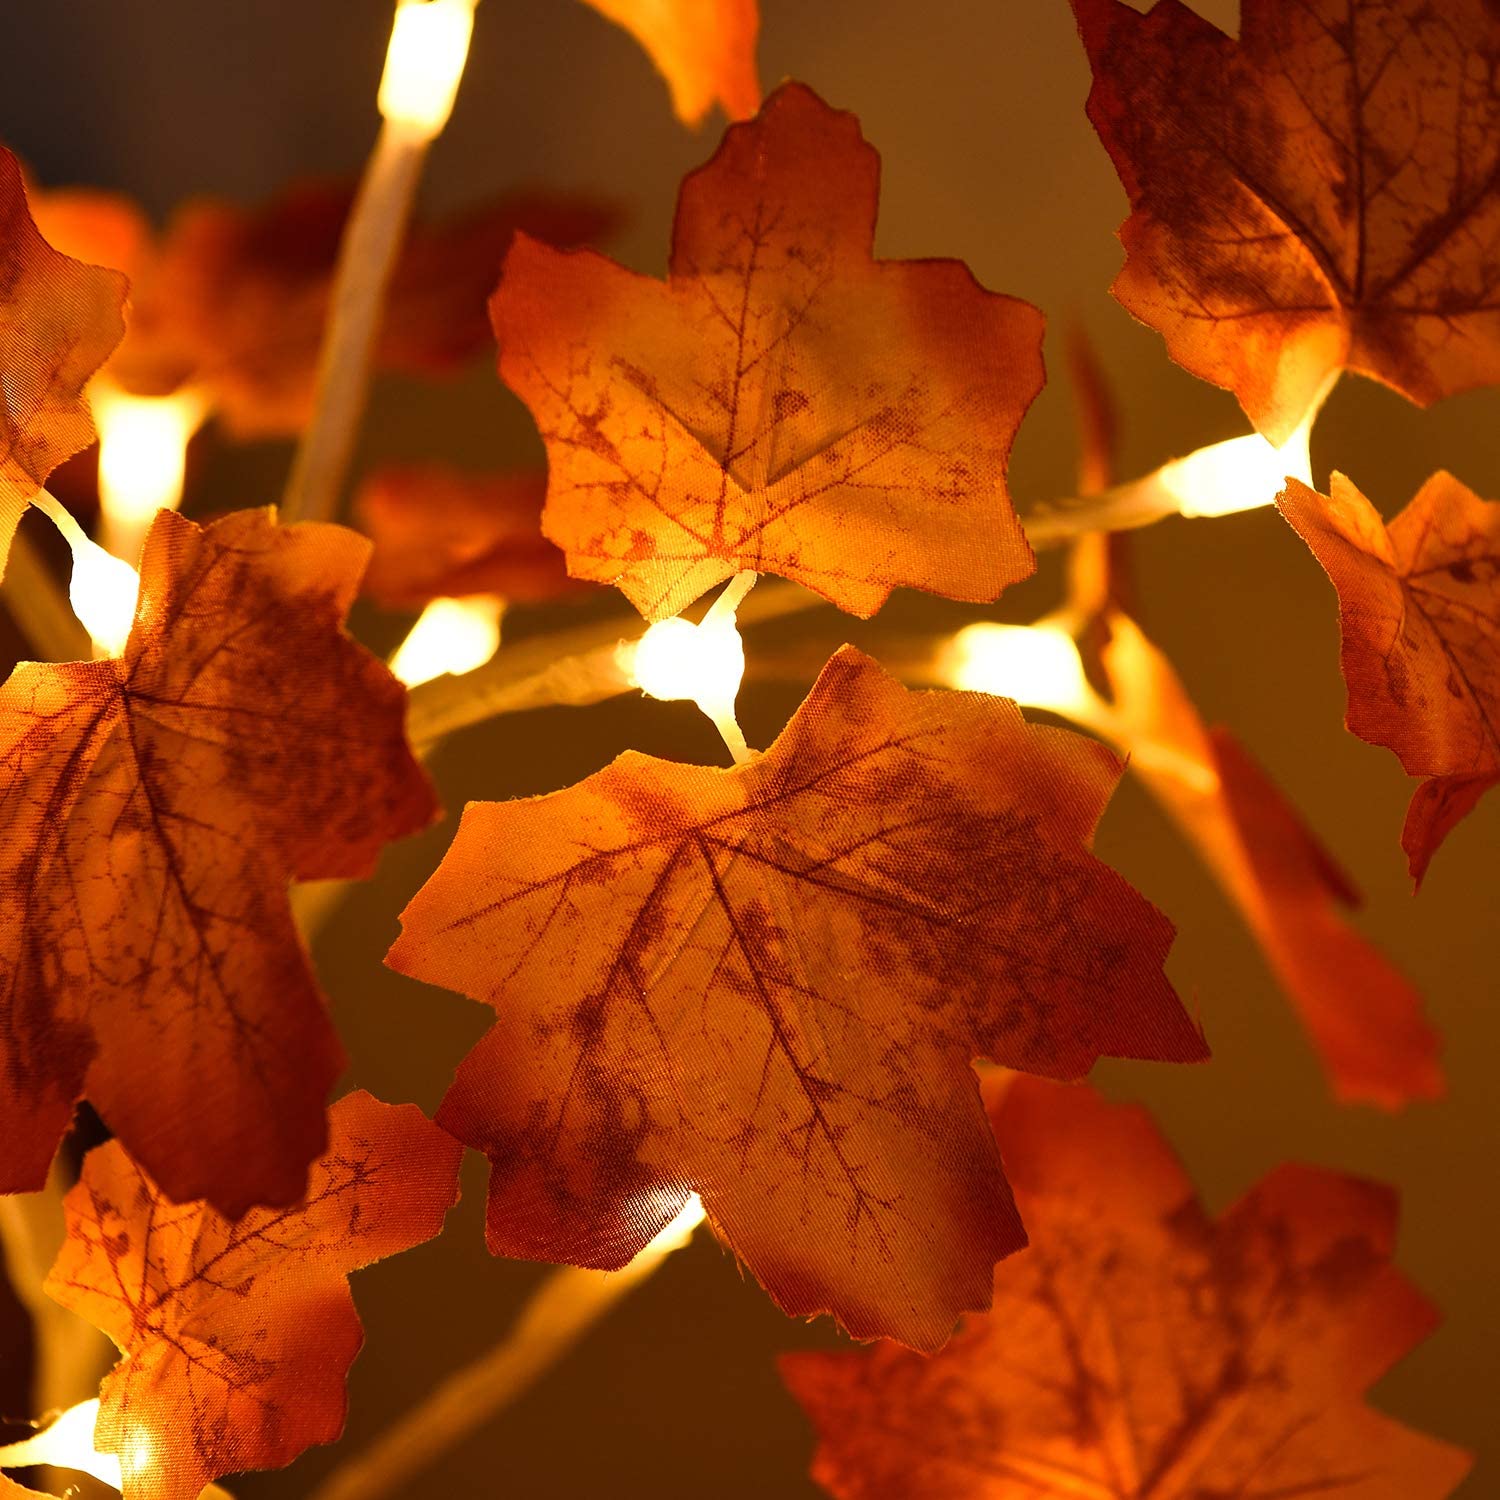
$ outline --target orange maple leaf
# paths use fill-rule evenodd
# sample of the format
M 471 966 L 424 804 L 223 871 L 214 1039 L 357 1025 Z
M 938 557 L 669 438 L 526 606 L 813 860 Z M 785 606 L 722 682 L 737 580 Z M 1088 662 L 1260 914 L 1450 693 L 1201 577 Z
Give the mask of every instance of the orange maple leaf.
M 629 32 L 642 46 L 670 87 L 675 114 L 687 125 L 697 125 L 716 102 L 732 120 L 754 115 L 762 100 L 754 53 L 759 25 L 757 0 L 587 0 L 588 4 Z
M 29 208 L 19 164 L 11 152 L 0 146 L 0 578 L 4 573 L 12 537 L 30 498 L 42 488 L 53 468 L 94 440 L 94 427 L 82 390 L 121 339 L 127 283 L 122 275 L 78 262 L 53 248 L 38 230 Z
M 366 478 L 353 504 L 359 524 L 373 540 L 374 550 L 363 590 L 385 608 L 418 608 L 436 598 L 494 593 L 519 604 L 544 602 L 585 587 L 567 577 L 561 552 L 541 534 L 540 520 L 546 487 L 545 472 L 468 473 L 437 462 L 386 466 Z
M 1500 62 L 1500 18 L 1488 0 L 1369 0 L 1244 0 L 1238 43 L 1175 0 L 1161 0 L 1144 16 L 1121 0 L 1072 0 L 1095 76 L 1087 110 L 1129 193 L 1132 212 L 1120 232 L 1128 258 L 1112 290 L 1130 312 L 1163 334 L 1173 359 L 1199 377 L 1233 390 L 1253 424 L 1273 442 L 1283 443 L 1337 373 L 1346 368 L 1377 379 L 1421 404 L 1500 379 L 1500 101 L 1491 76 Z
M 0 1191 L 38 1189 L 77 1099 L 84 1093 L 166 1193 L 179 1200 L 205 1198 L 231 1216 L 256 1203 L 288 1203 L 302 1194 L 307 1165 L 326 1142 L 325 1097 L 345 1061 L 287 904 L 288 880 L 368 875 L 384 842 L 426 826 L 436 813 L 432 790 L 404 741 L 405 693 L 384 667 L 341 630 L 370 545 L 339 526 L 276 527 L 270 511 L 248 511 L 202 528 L 172 512 L 160 513 L 144 546 L 140 603 L 121 659 L 18 667 L 0 691 Z
M 491 305 L 503 378 L 533 410 L 551 461 L 544 531 L 565 550 L 574 576 L 616 584 L 650 620 L 672 616 L 716 583 L 744 570 L 781 573 L 861 616 L 873 613 L 898 584 L 965 600 L 989 600 L 1035 567 L 1004 486 L 1005 465 L 1017 426 L 1042 384 L 1042 315 L 1027 303 L 983 290 L 960 261 L 874 261 L 878 160 L 852 115 L 832 110 L 804 86 L 789 83 L 772 95 L 754 122 L 730 127 L 714 159 L 683 181 L 667 282 L 641 277 L 590 251 L 562 254 L 518 234 Z
M 183 204 L 162 236 L 155 235 L 138 207 L 123 196 L 79 188 L 36 194 L 37 220 L 58 245 L 77 255 L 119 266 L 131 276 L 132 303 L 127 336 L 107 370 L 112 381 L 133 394 L 162 397 L 188 385 L 203 392 L 230 430 L 244 439 L 297 433 L 309 420 L 336 259 L 355 191 L 341 182 L 311 181 L 293 185 L 254 210 L 207 197 Z M 428 375 L 448 373 L 490 345 L 485 303 L 516 230 L 567 246 L 595 239 L 615 222 L 614 209 L 579 197 L 525 192 L 506 195 L 434 224 L 413 224 L 394 269 L 375 357 L 381 368 Z
M 50 1296 L 108 1334 L 124 1355 L 103 1383 L 94 1445 L 120 1459 L 125 1500 L 193 1500 L 208 1482 L 227 1473 L 284 1466 L 312 1444 L 336 1440 L 347 1410 L 346 1375 L 363 1339 L 347 1273 L 436 1237 L 457 1197 L 461 1146 L 411 1105 L 389 1105 L 356 1091 L 332 1107 L 328 1150 L 312 1166 L 305 1199 L 286 1208 L 259 1208 L 233 1223 L 203 1202 L 175 1203 L 116 1141 L 88 1153 L 80 1181 L 65 1198 L 67 1236 L 45 1286 Z
M 1334 473 L 1328 498 L 1293 480 L 1277 502 L 1281 512 L 1308 545 L 1337 589 L 1341 612 L 1341 666 L 1348 693 L 1347 727 L 1358 737 L 1396 752 L 1408 774 L 1432 777 L 1414 796 L 1402 839 L 1418 884 L 1439 844 L 1488 788 L 1500 783 L 1500 502 L 1484 501 L 1450 474 L 1434 474 L 1388 528 L 1367 498 L 1343 475 Z
M 789 1314 L 831 1312 L 852 1332 L 936 1348 L 962 1309 L 985 1304 L 994 1261 L 1024 1242 L 981 1106 L 971 1061 L 976 1055 L 1060 1077 L 1081 1076 L 1101 1054 L 1188 1061 L 1208 1054 L 1162 972 L 1172 926 L 1087 848 L 1121 767 L 1108 749 L 1068 731 L 1028 725 L 1012 702 L 976 694 L 910 693 L 852 647 L 837 654 L 773 748 L 729 772 L 627 754 L 576 787 L 532 801 L 470 804 L 443 864 L 406 910 L 389 965 L 492 1005 L 499 1019 L 463 1064 L 437 1118 L 492 1159 L 488 1238 L 493 1253 L 611 1268 L 623 1265 L 698 1192 L 716 1228 Z
M 1131 767 L 1180 826 L 1245 919 L 1303 1023 L 1339 1098 L 1395 1108 L 1416 1099 L 1440 1097 L 1444 1087 L 1437 1035 L 1423 1017 L 1421 996 L 1408 980 L 1349 923 L 1343 912 L 1360 904 L 1359 892 L 1274 783 L 1225 728 L 1207 729 L 1168 661 L 1131 619 L 1116 610 L 1101 616 L 1105 640 L 1099 651 L 1123 744 L 1132 750 Z
M 782 1372 L 819 1432 L 814 1478 L 843 1500 L 1164 1500 L 1168 1497 L 1324 1496 L 1339 1500 L 1443 1500 L 1471 1466 L 1469 1455 L 1369 1409 L 1362 1398 L 1371 1384 L 1436 1326 L 1436 1312 L 1391 1264 L 1396 1218 L 1395 1194 L 1380 1186 L 1331 1172 L 1289 1165 L 1275 1170 L 1216 1221 L 1204 1213 L 1185 1174 L 1143 1108 L 1107 1103 L 1091 1091 L 1022 1080 L 990 1093 L 997 1138 L 1033 1239 L 1029 1250 L 996 1268 L 993 1311 L 969 1320 L 948 1348 L 929 1361 L 889 1344 L 867 1352 L 784 1356 Z

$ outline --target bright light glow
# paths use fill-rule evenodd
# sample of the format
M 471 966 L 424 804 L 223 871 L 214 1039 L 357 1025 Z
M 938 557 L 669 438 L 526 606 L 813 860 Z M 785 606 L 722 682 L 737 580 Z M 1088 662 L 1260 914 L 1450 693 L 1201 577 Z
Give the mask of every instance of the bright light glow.
M 624 648 L 630 658 L 626 670 L 634 684 L 649 696 L 663 700 L 689 700 L 717 707 L 734 704 L 745 668 L 743 641 L 733 619 L 697 625 L 678 617 L 651 625 L 638 642 Z
M 1195 518 L 1226 515 L 1273 504 L 1290 476 L 1311 485 L 1309 442 L 1312 413 L 1280 449 L 1255 433 L 1213 444 L 1163 466 L 1157 473 L 1157 480 L 1177 504 L 1182 516 Z
M 85 537 L 68 538 L 74 555 L 69 591 L 70 604 L 99 651 L 108 656 L 119 656 L 123 652 L 136 609 L 140 580 L 137 570 L 129 564 L 113 556 Z
M 943 654 L 938 675 L 952 687 L 1003 696 L 1077 719 L 1090 718 L 1099 700 L 1087 680 L 1076 644 L 1068 632 L 1045 621 L 1031 627 L 982 622 L 966 626 L 955 635 Z
M 698 1194 L 692 1192 L 681 1210 L 650 1242 L 643 1253 L 662 1256 L 681 1249 L 689 1243 L 696 1228 L 704 1222 L 706 1215 L 702 1201 Z
M 743 640 L 737 628 L 735 610 L 758 576 L 748 571 L 735 576 L 710 607 L 698 625 L 677 617 L 651 625 L 638 641 L 622 643 L 617 654 L 618 665 L 626 679 L 649 696 L 663 700 L 691 700 L 715 723 L 738 764 L 752 758 L 735 719 L 735 702 L 745 669 Z
M 118 537 L 120 544 L 109 548 L 128 560 L 136 555 L 145 532 L 159 508 L 176 509 L 182 501 L 187 444 L 206 414 L 201 398 L 187 391 L 166 397 L 141 397 L 130 395 L 109 384 L 97 382 L 91 393 L 91 404 L 100 436 L 99 487 L 107 543 Z
M 429 139 L 440 133 L 450 116 L 467 56 L 473 24 L 473 0 L 401 0 L 396 13 L 378 97 L 378 107 L 383 118 Z
M 464 598 L 439 598 L 429 603 L 389 662 L 393 674 L 409 688 L 447 673 L 459 675 L 476 669 L 490 660 L 499 645 L 503 601 L 495 595 L 477 595 Z
M 115 1455 L 99 1452 L 94 1446 L 94 1429 L 100 1402 L 96 1398 L 72 1406 L 48 1427 L 19 1442 L 0 1448 L 0 1468 L 17 1468 L 31 1466 L 52 1466 L 86 1473 L 117 1490 L 122 1489 L 122 1467 Z M 131 1445 L 132 1474 L 138 1474 L 149 1464 L 151 1453 L 149 1440 L 138 1436 Z M 144 1455 L 141 1464 L 134 1467 L 134 1460 L 138 1453 Z

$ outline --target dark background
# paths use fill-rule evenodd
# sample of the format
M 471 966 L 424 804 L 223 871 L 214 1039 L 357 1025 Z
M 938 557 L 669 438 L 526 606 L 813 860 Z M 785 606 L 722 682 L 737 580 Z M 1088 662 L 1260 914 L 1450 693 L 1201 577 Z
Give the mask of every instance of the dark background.
M 1201 1070 L 1106 1064 L 1098 1074 L 1109 1091 L 1148 1099 L 1215 1208 L 1288 1156 L 1396 1182 L 1405 1205 L 1400 1262 L 1447 1313 L 1445 1326 L 1377 1389 L 1379 1404 L 1409 1422 L 1482 1451 L 1465 1500 L 1493 1492 L 1497 1341 L 1495 1164 L 1500 1148 L 1495 1106 L 1498 795 L 1454 834 L 1413 901 L 1397 841 L 1410 784 L 1393 757 L 1343 732 L 1334 595 L 1310 555 L 1272 511 L 1219 521 L 1163 524 L 1138 538 L 1142 624 L 1172 656 L 1208 718 L 1230 723 L 1291 794 L 1367 892 L 1362 924 L 1423 988 L 1447 1040 L 1450 1099 L 1396 1116 L 1336 1106 L 1274 982 L 1235 917 L 1143 794 L 1127 782 L 1105 822 L 1099 849 L 1179 924 L 1170 972 L 1205 1019 L 1217 1060 Z M 1011 476 L 1023 502 L 1071 491 L 1074 451 L 1061 336 L 1073 322 L 1087 328 L 1120 395 L 1127 475 L 1245 427 L 1231 396 L 1194 382 L 1108 297 L 1125 198 L 1082 112 L 1088 75 L 1064 0 L 763 0 L 761 67 L 767 87 L 792 74 L 858 114 L 886 164 L 878 247 L 884 256 L 957 255 L 989 286 L 1029 298 L 1049 314 L 1052 382 L 1023 427 Z M 194 192 L 256 199 L 296 174 L 358 172 L 377 125 L 372 104 L 390 16 L 387 0 L 7 0 L 0 18 L 0 134 L 49 186 L 80 182 L 128 190 L 159 215 Z M 528 1397 L 436 1465 L 407 1494 L 554 1497 L 615 1493 L 660 1499 L 805 1495 L 810 1435 L 772 1368 L 776 1351 L 834 1342 L 830 1331 L 786 1321 L 703 1233 Z M 442 208 L 526 181 L 596 190 L 625 204 L 631 219 L 611 248 L 633 267 L 662 271 L 677 180 L 714 148 L 718 120 L 694 135 L 672 118 L 665 88 L 631 39 L 574 0 L 485 0 L 454 120 L 432 155 L 425 202 Z M 483 1164 L 471 1159 L 464 1202 L 442 1240 L 354 1278 L 369 1344 L 354 1368 L 348 1446 L 363 1444 L 449 1370 L 495 1341 L 541 1270 L 489 1259 L 481 1243 Z M 330 925 L 316 955 L 361 1086 L 431 1108 L 488 1014 L 476 1005 L 385 972 L 379 961 L 400 909 L 452 836 L 450 823 L 395 850 Z M 595 708 L 516 715 L 451 743 L 435 766 L 447 803 L 551 790 L 592 772 L 626 746 L 719 762 L 723 752 L 694 710 L 627 699 Z M 1375 385 L 1350 379 L 1337 390 L 1314 437 L 1317 480 L 1343 467 L 1390 517 L 1439 465 L 1491 496 L 1500 493 L 1500 393 L 1480 391 L 1423 413 Z M 456 386 L 381 385 L 362 458 L 430 455 L 501 465 L 540 456 L 526 413 L 484 367 Z M 208 435 L 196 449 L 190 509 L 273 500 L 289 454 L 279 445 L 233 450 Z M 807 684 L 749 688 L 741 715 L 751 744 L 768 744 Z M 241 1496 L 303 1495 L 337 1456 L 322 1448 L 285 1474 L 233 1481 Z M 995 613 L 1028 620 L 1056 597 L 1053 562 Z M 937 629 L 961 615 L 939 601 L 899 599 L 884 618 Z M 363 630 L 381 648 L 395 640 L 399 623 L 367 617 Z M 1216 22 L 1234 25 L 1233 4 L 1194 0 Z M 514 635 L 546 623 L 515 618 Z

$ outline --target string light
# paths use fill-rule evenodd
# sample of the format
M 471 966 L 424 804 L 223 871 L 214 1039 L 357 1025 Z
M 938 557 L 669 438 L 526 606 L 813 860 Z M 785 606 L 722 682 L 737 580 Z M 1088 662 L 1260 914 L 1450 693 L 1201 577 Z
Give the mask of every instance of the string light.
M 390 667 L 394 675 L 409 688 L 445 674 L 459 675 L 476 669 L 490 660 L 499 645 L 504 602 L 496 595 L 476 595 L 463 598 L 438 598 L 429 603 L 390 660 Z
M 622 644 L 616 659 L 626 680 L 654 699 L 692 701 L 714 722 L 738 764 L 752 757 L 736 721 L 735 702 L 745 669 L 744 646 L 736 622 L 736 610 L 758 575 L 750 572 L 736 574 L 697 625 L 679 618 L 654 623 L 639 640 Z
M 450 116 L 467 57 L 472 32 L 474 0 L 400 0 L 395 16 L 378 97 L 378 107 L 384 120 L 429 140 L 440 134 Z
M 97 381 L 91 391 L 91 405 L 100 437 L 99 488 L 101 511 L 101 539 L 107 550 L 128 561 L 137 558 L 145 534 L 158 509 L 176 509 L 182 501 L 187 445 L 206 414 L 202 397 L 187 391 L 164 397 L 139 397 L 124 392 L 106 381 Z
M 663 1257 L 685 1247 L 690 1241 L 694 1232 L 705 1220 L 706 1214 L 701 1198 L 697 1193 L 691 1193 L 682 1209 L 651 1241 L 641 1253 L 646 1256 Z
M 944 648 L 939 666 L 939 678 L 952 687 L 1003 696 L 1084 722 L 1091 722 L 1101 704 L 1086 678 L 1078 649 L 1071 633 L 1057 625 L 1044 620 L 1030 627 L 982 622 L 963 627 Z
M 113 556 L 88 538 L 71 514 L 52 495 L 42 492 L 32 502 L 51 519 L 71 548 L 73 563 L 69 589 L 69 603 L 101 655 L 118 657 L 123 651 L 133 622 L 140 586 L 139 572 L 127 562 Z
M 1209 445 L 1163 466 L 1155 477 L 1184 517 L 1198 518 L 1228 515 L 1273 504 L 1289 476 L 1311 485 L 1310 436 L 1313 412 L 1280 448 L 1255 433 Z
M 122 1465 L 114 1454 L 101 1452 L 94 1447 L 94 1431 L 100 1403 L 97 1397 L 70 1407 L 47 1427 L 25 1439 L 0 1448 L 0 1468 L 55 1467 L 86 1473 L 116 1490 L 123 1488 Z M 131 1444 L 132 1476 L 141 1473 L 151 1462 L 150 1440 L 139 1435 Z M 134 1463 L 138 1455 L 142 1462 Z

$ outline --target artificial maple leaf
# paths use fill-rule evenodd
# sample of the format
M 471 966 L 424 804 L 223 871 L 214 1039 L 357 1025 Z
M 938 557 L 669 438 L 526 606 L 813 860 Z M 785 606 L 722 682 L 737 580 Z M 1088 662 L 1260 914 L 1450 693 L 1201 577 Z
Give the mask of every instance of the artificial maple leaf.
M 128 198 L 85 190 L 63 190 L 37 195 L 38 222 L 69 252 L 113 264 L 115 256 L 132 278 L 132 308 L 127 337 L 107 371 L 112 381 L 133 394 L 162 397 L 188 385 L 200 391 L 239 437 L 280 436 L 298 432 L 309 419 L 339 245 L 354 199 L 353 189 L 339 182 L 315 181 L 294 185 L 253 211 L 209 197 L 185 203 L 158 239 Z M 568 246 L 596 238 L 615 221 L 613 209 L 579 197 L 525 192 L 504 196 L 433 225 L 414 224 L 394 269 L 375 357 L 381 368 L 424 374 L 445 374 L 475 356 L 491 342 L 485 303 L 516 230 Z
M 209 1481 L 229 1472 L 282 1467 L 311 1445 L 337 1439 L 348 1409 L 345 1377 L 363 1339 L 347 1273 L 434 1238 L 457 1197 L 461 1147 L 413 1105 L 386 1105 L 363 1091 L 345 1096 L 330 1112 L 329 1148 L 312 1167 L 305 1199 L 286 1208 L 255 1210 L 233 1223 L 204 1203 L 174 1203 L 117 1141 L 93 1150 L 66 1201 L 67 1237 L 45 1285 L 49 1295 L 108 1334 L 124 1356 L 102 1383 L 95 1446 L 120 1458 L 125 1500 L 192 1500 Z
M 1348 368 L 1381 381 L 1421 404 L 1500 379 L 1500 97 L 1493 80 L 1500 63 L 1500 15 L 1488 0 L 1244 0 L 1238 43 L 1176 0 L 1161 0 L 1144 16 L 1122 0 L 1072 0 L 1095 76 L 1087 110 L 1128 191 L 1132 211 L 1121 231 L 1128 258 L 1112 290 L 1127 309 L 1163 334 L 1173 359 L 1198 376 L 1234 391 L 1254 425 L 1274 443 L 1283 443 L 1340 370 Z
M 1309 547 L 1338 591 L 1341 615 L 1341 666 L 1348 693 L 1347 727 L 1361 739 L 1393 750 L 1408 773 L 1437 778 L 1415 794 L 1403 838 L 1414 876 L 1419 882 L 1436 847 L 1486 790 L 1500 781 L 1500 502 L 1484 501 L 1449 473 L 1434 474 L 1388 528 L 1367 498 L 1343 475 L 1334 473 L 1329 497 L 1291 480 L 1277 506 Z
M 541 535 L 540 520 L 547 480 L 544 472 L 467 473 L 441 463 L 390 465 L 368 476 L 355 500 L 355 515 L 375 546 L 364 584 L 365 592 L 386 608 L 419 608 L 435 598 L 493 593 L 517 603 L 541 603 L 582 587 L 567 577 L 561 552 Z
M 82 389 L 121 339 L 126 279 L 114 272 L 83 264 L 54 249 L 38 230 L 30 211 L 20 168 L 13 154 L 0 146 L 0 578 L 4 573 L 12 537 L 30 498 L 42 488 L 53 468 L 94 440 L 94 428 Z
M 1360 904 L 1360 894 L 1278 788 L 1225 728 L 1207 729 L 1167 660 L 1127 615 L 1111 610 L 1102 617 L 1104 643 L 1099 652 L 1123 746 L 1132 752 L 1131 766 L 1192 842 L 1247 923 L 1314 1043 L 1338 1098 L 1391 1108 L 1444 1093 L 1438 1037 L 1424 1018 L 1420 993 L 1349 923 L 1344 911 Z
M 716 102 L 732 120 L 753 116 L 762 101 L 754 54 L 759 23 L 757 0 L 586 0 L 589 5 L 624 28 L 639 42 L 669 85 L 676 114 L 686 125 L 697 125 Z
M 819 1430 L 813 1477 L 842 1500 L 1140 1500 L 1318 1496 L 1333 1500 L 1443 1500 L 1471 1466 L 1468 1454 L 1374 1412 L 1362 1399 L 1371 1384 L 1433 1329 L 1436 1312 L 1391 1264 L 1397 1206 L 1390 1190 L 1342 1174 L 1289 1165 L 1272 1172 L 1216 1221 L 1203 1212 L 1180 1165 L 1140 1106 L 1108 1104 L 1091 1091 L 1020 1079 L 992 1103 L 996 1134 L 1033 1239 L 1028 1251 L 997 1267 L 993 1311 L 969 1320 L 948 1348 L 929 1360 L 888 1344 L 868 1352 L 784 1356 L 783 1376 Z
M 275 526 L 271 511 L 243 511 L 202 528 L 172 512 L 160 512 L 144 547 L 140 603 L 121 659 L 18 667 L 0 692 L 0 1191 L 38 1189 L 76 1101 L 83 1093 L 170 1197 L 207 1199 L 225 1213 L 295 1200 L 326 1137 L 324 1101 L 344 1059 L 287 903 L 288 880 L 368 875 L 384 842 L 426 826 L 436 812 L 431 788 L 404 741 L 404 689 L 341 628 L 369 551 L 365 539 L 334 525 Z
M 488 1240 L 494 1253 L 610 1268 L 623 1265 L 698 1192 L 713 1225 L 789 1314 L 831 1311 L 856 1336 L 890 1335 L 920 1348 L 940 1345 L 961 1309 L 984 1304 L 994 1261 L 1024 1242 L 980 1104 L 973 1057 L 1068 1078 L 1083 1074 L 1101 1054 L 1191 1061 L 1207 1050 L 1160 970 L 1173 932 L 1168 921 L 1087 849 L 1121 767 L 1109 750 L 1068 731 L 1028 725 L 1011 702 L 975 694 L 911 693 L 850 646 L 835 656 L 774 747 L 730 772 L 627 754 L 574 788 L 530 801 L 470 804 L 444 862 L 407 909 L 389 965 L 493 1005 L 499 1019 L 461 1067 L 437 1119 L 492 1160 Z
M 547 445 L 551 469 L 543 530 L 566 551 L 573 576 L 617 584 L 648 619 L 671 617 L 713 585 L 745 569 L 783 574 L 861 616 L 875 612 L 895 585 L 916 586 L 954 598 L 988 601 L 1035 566 L 1004 486 L 1005 463 L 1020 419 L 1042 384 L 1042 315 L 1026 303 L 983 290 L 959 261 L 877 261 L 872 258 L 879 160 L 850 114 L 832 110 L 803 85 L 785 84 L 750 123 L 730 127 L 715 158 L 683 181 L 667 282 L 641 277 L 590 251 L 562 254 L 518 234 L 491 305 L 503 378 L 531 408 Z

